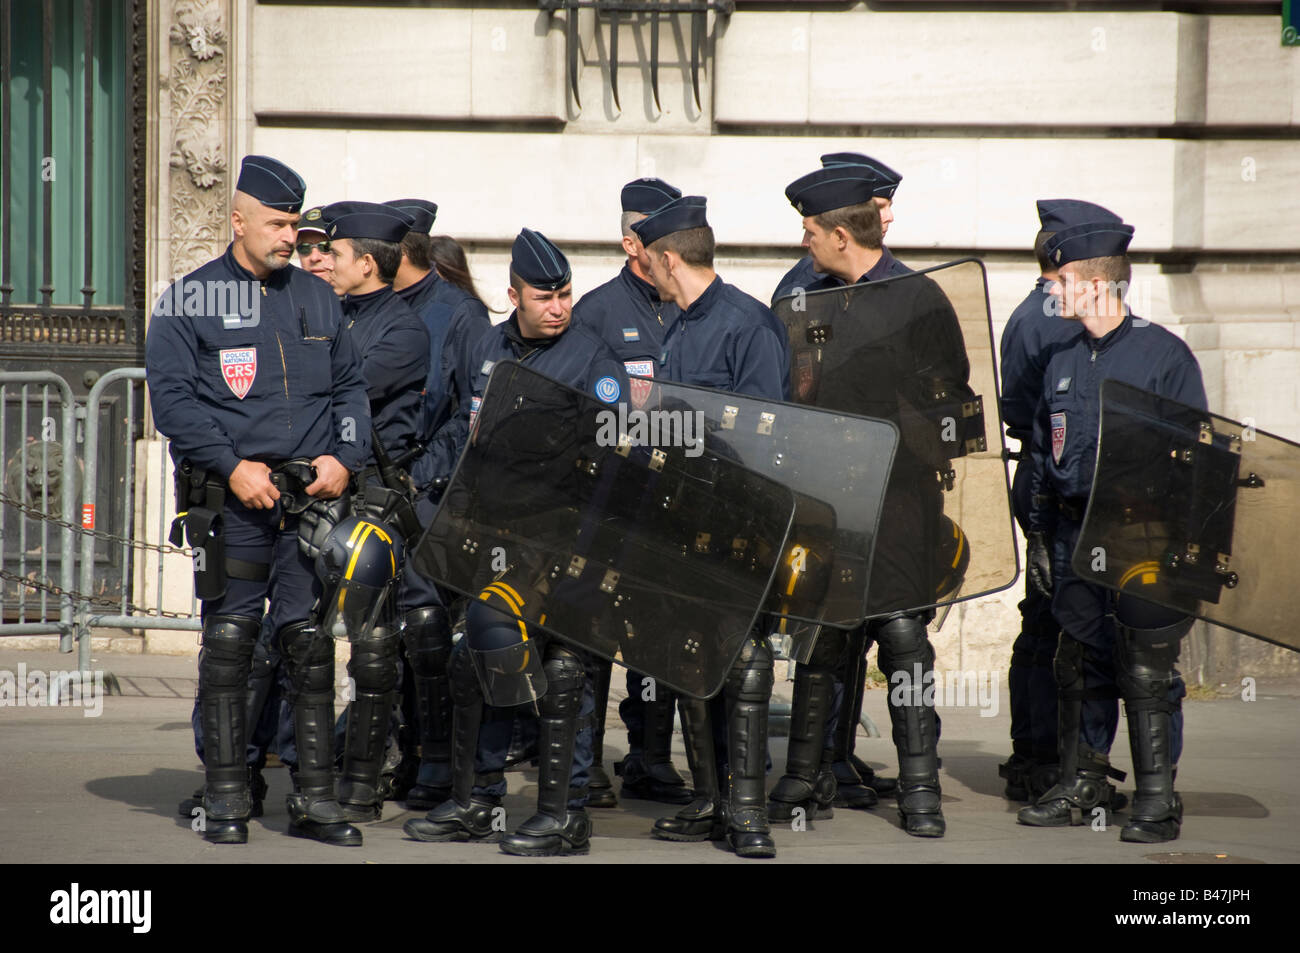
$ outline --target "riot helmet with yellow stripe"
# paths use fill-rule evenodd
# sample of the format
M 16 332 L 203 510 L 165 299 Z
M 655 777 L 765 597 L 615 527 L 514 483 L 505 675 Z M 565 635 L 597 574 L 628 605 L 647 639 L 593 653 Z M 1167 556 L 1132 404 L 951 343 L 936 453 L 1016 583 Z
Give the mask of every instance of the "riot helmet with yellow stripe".
M 377 627 L 393 631 L 392 621 L 395 616 L 395 590 L 403 562 L 403 543 L 399 534 L 386 522 L 367 517 L 350 516 L 337 523 L 325 537 L 315 561 L 315 570 L 324 587 L 322 598 L 322 630 L 335 638 L 356 641 L 368 640 Z
M 547 681 L 543 671 L 541 646 L 532 636 L 524 620 L 529 602 L 537 597 L 530 590 L 502 579 L 489 584 L 468 606 L 466 614 L 466 642 L 488 704 L 497 707 L 507 707 L 534 702 L 546 693 Z

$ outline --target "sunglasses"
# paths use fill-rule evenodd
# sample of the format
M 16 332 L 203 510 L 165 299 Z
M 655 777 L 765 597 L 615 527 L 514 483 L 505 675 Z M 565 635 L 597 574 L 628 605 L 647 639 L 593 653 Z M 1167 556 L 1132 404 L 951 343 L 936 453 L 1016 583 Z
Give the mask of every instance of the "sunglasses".
M 299 255 L 305 257 L 311 254 L 314 249 L 318 249 L 324 254 L 331 254 L 331 242 L 327 240 L 319 242 L 313 243 L 301 242 L 296 245 L 296 250 Z

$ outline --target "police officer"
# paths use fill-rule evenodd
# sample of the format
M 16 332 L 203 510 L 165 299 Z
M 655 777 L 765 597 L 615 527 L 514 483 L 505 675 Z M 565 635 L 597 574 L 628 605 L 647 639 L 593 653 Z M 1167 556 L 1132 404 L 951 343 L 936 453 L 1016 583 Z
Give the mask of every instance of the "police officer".
M 472 380 L 471 351 L 490 326 L 487 309 L 479 299 L 438 275 L 430 260 L 430 231 L 436 219 L 437 204 L 423 199 L 400 199 L 384 203 L 411 216 L 414 224 L 401 241 L 401 258 L 393 284 L 394 291 L 420 318 L 428 334 L 430 359 L 424 390 L 424 440 L 450 424 L 458 406 L 469 401 Z M 420 758 L 415 783 L 404 793 L 407 807 L 427 810 L 445 801 L 450 794 L 451 698 L 447 680 L 447 662 L 452 645 L 449 614 L 439 591 L 430 585 L 405 614 L 403 638 L 412 678 L 403 682 L 404 695 L 414 690 L 415 718 L 419 728 Z M 436 504 L 425 491 L 417 495 L 416 512 L 423 526 L 432 520 Z
M 385 465 L 393 475 L 419 450 L 424 420 L 422 393 L 429 367 L 428 333 L 420 320 L 391 287 L 401 258 L 400 243 L 412 226 L 412 218 L 391 206 L 348 200 L 328 205 L 322 212 L 335 261 L 331 281 L 342 298 L 344 321 L 362 365 L 374 430 L 371 458 L 358 477 L 358 493 L 369 516 L 391 521 L 410 546 L 419 535 L 420 525 L 413 520 L 409 490 L 396 478 L 392 487 L 385 483 Z M 349 706 L 339 800 L 351 821 L 377 820 L 383 811 L 380 782 L 391 713 L 398 685 L 398 633 L 395 627 L 349 634 L 355 640 L 348 670 L 355 690 Z M 397 606 L 409 626 L 414 611 L 439 601 L 434 583 L 409 568 L 402 574 Z
M 933 671 L 934 653 L 925 628 L 933 613 L 909 608 L 928 604 L 935 596 L 915 575 L 927 541 L 937 534 L 936 520 L 943 510 L 930 464 L 900 447 L 890 479 L 879 536 L 889 540 L 889 550 L 878 554 L 872 580 L 873 606 L 899 610 L 865 624 L 849 636 L 842 631 L 823 626 L 808 663 L 797 667 L 787 772 L 772 792 L 772 815 L 788 818 L 801 805 L 812 815 L 844 801 L 857 808 L 874 805 L 874 791 L 861 783 L 834 742 L 828 746 L 823 724 L 832 708 L 832 682 L 835 669 L 848 673 L 835 740 L 851 737 L 857 725 L 849 701 L 862 684 L 862 659 L 872 640 L 880 643 L 880 667 L 887 677 L 901 671 L 907 679 Z M 786 189 L 788 200 L 804 217 L 804 243 L 823 278 L 816 282 L 831 287 L 871 280 L 885 262 L 879 208 L 873 200 L 876 183 L 871 172 L 860 167 L 830 165 L 800 178 Z M 921 693 L 890 693 L 890 715 L 900 764 L 899 809 L 907 833 L 937 838 L 945 834 L 937 770 L 938 719 L 932 704 L 925 704 Z M 956 321 L 938 289 L 927 282 L 910 288 L 935 295 L 935 307 L 920 312 L 934 323 L 925 343 L 933 353 L 905 356 L 957 390 L 965 387 L 969 372 Z M 881 413 L 896 413 L 896 407 L 885 406 Z
M 1120 218 L 1097 204 L 1073 199 L 1038 200 L 1036 205 L 1041 227 L 1033 246 L 1041 273 L 1030 293 L 1013 312 L 1002 334 L 1000 349 L 1002 415 L 1010 437 L 1020 442 L 1022 449 L 1011 456 L 1017 461 L 1012 497 L 1014 514 L 1024 533 L 1029 509 L 1029 481 L 1032 468 L 1027 459 L 1034 418 L 1042 393 L 1043 372 L 1052 354 L 1081 332 L 1077 323 L 1059 319 L 1059 301 L 1049 289 L 1057 279 L 1056 267 L 1047 257 L 1046 244 L 1056 232 L 1085 221 L 1109 221 L 1119 225 Z M 1006 781 L 1006 798 L 1020 801 L 1036 799 L 1058 781 L 1056 687 L 1050 671 L 1059 629 L 1051 616 L 1050 602 L 1027 577 L 1025 597 L 1018 606 L 1022 617 L 1021 633 L 1013 645 L 1008 684 L 1011 710 L 1012 757 L 997 770 Z
M 504 702 L 486 689 L 476 672 L 475 653 L 509 652 L 526 644 L 540 649 L 547 688 L 537 700 L 540 724 L 538 813 L 501 841 L 502 851 L 527 857 L 585 853 L 589 850 L 590 822 L 585 806 L 592 753 L 589 719 L 594 703 L 584 653 L 535 631 L 522 632 L 524 624 L 502 613 L 517 614 L 527 596 L 517 587 L 494 584 L 469 603 L 466 637 L 453 649 L 448 668 L 453 704 L 452 796 L 421 819 L 408 820 L 403 829 L 413 839 L 432 842 L 494 839 L 493 816 L 505 791 L 504 769 L 514 719 L 483 720 L 485 695 L 489 704 L 517 704 L 531 699 L 532 673 L 516 669 L 521 693 Z M 627 390 L 621 361 L 597 335 L 572 323 L 572 277 L 567 257 L 541 233 L 524 228 L 513 244 L 508 296 L 515 309 L 507 320 L 487 331 L 473 351 L 475 374 L 470 400 L 460 408 L 456 419 L 463 444 L 477 414 L 493 365 L 502 360 L 515 361 L 555 380 L 610 402 Z M 537 654 L 521 652 L 523 662 L 536 662 Z
M 1172 617 L 1150 604 L 1085 583 L 1072 573 L 1071 558 L 1091 489 L 1099 428 L 1101 381 L 1116 379 L 1203 410 L 1207 407 L 1200 367 L 1187 345 L 1165 329 L 1134 317 L 1122 302 L 1132 276 L 1127 251 L 1134 228 L 1103 219 L 1076 224 L 1058 231 L 1047 243 L 1048 258 L 1057 267 L 1062 316 L 1080 323 L 1083 331 L 1048 360 L 1034 424 L 1029 532 L 1029 572 L 1045 593 L 1051 593 L 1053 615 L 1062 630 L 1055 660 L 1059 710 L 1058 735 L 1061 781 L 1017 815 L 1022 825 L 1051 826 L 1091 823 L 1094 808 L 1109 806 L 1115 790 L 1106 778 L 1124 776 L 1110 767 L 1108 755 L 1118 723 L 1117 695 L 1125 699 L 1137 791 L 1121 840 L 1148 843 L 1176 839 L 1183 806 L 1173 790 L 1173 775 L 1182 743 L 1181 701 L 1186 687 L 1175 669 L 1179 639 L 1191 626 L 1190 617 Z
M 666 330 L 657 374 L 671 381 L 708 387 L 769 400 L 784 401 L 789 394 L 789 356 L 785 329 L 765 305 L 723 281 L 714 270 L 715 237 L 707 219 L 706 199 L 700 196 L 682 196 L 632 225 L 648 254 L 650 275 L 662 298 L 673 300 L 683 311 Z M 741 857 L 773 857 L 776 851 L 768 823 L 764 793 L 768 711 L 773 681 L 773 659 L 766 633 L 758 628 L 751 632 L 714 703 L 682 698 L 683 730 L 694 778 L 695 798 L 675 816 L 657 820 L 651 833 L 662 839 L 679 841 L 724 840 Z M 730 782 L 724 793 L 720 780 L 712 725 L 726 721 Z
M 320 588 L 298 541 L 298 521 L 275 482 L 304 498 L 337 498 L 369 455 L 369 410 L 360 369 L 335 296 L 327 283 L 290 265 L 306 185 L 294 171 L 271 157 L 247 156 L 240 167 L 231 218 L 235 238 L 224 254 L 184 278 L 185 303 L 181 314 L 154 312 L 145 347 L 151 403 L 158 430 L 171 438 L 188 540 L 196 547 L 196 588 L 202 600 L 203 644 L 198 673 L 205 751 L 205 837 L 213 843 L 245 843 L 251 806 L 245 755 L 247 727 L 245 703 L 252 658 L 268 594 L 273 624 L 285 646 L 285 632 L 307 623 Z M 360 845 L 361 833 L 348 824 L 335 797 L 331 748 L 326 727 L 323 738 L 298 736 L 299 763 L 290 804 L 290 833 L 345 845 Z M 230 308 L 229 289 L 247 289 L 248 307 Z
M 325 230 L 325 223 L 322 217 L 322 207 L 316 206 L 303 212 L 299 225 L 296 248 L 301 266 L 311 273 L 328 281 L 333 269 L 334 260 L 331 251 L 331 245 Z
M 882 240 L 894 218 L 892 206 L 893 198 L 903 176 L 878 160 L 859 153 L 846 152 L 822 155 L 821 160 L 824 169 L 847 170 L 872 182 L 872 197 L 879 210 Z M 790 295 L 798 289 L 813 290 L 826 286 L 827 273 L 819 270 L 810 254 L 805 256 L 778 282 L 772 301 Z M 867 280 L 877 280 L 911 272 L 910 268 L 897 261 L 888 249 L 882 245 L 882 255 Z
M 884 234 L 893 218 L 892 197 L 902 177 L 882 163 L 856 153 L 838 153 L 822 156 L 823 169 L 802 177 L 786 189 L 787 198 L 797 207 L 795 195 L 816 194 L 815 203 L 869 202 L 875 206 L 878 225 L 867 225 L 865 209 L 850 216 L 857 225 L 857 237 L 848 229 L 838 238 L 814 221 L 806 224 L 803 245 L 811 251 L 778 285 L 773 301 L 799 290 L 814 291 L 869 281 L 876 281 L 911 273 L 883 244 Z M 831 675 L 833 690 L 826 722 L 826 745 L 832 757 L 834 805 L 866 810 L 877 805 L 878 796 L 893 796 L 897 790 L 896 779 L 877 776 L 872 768 L 853 754 L 864 698 L 866 655 L 872 644 L 869 626 L 851 631 L 848 644 Z M 838 255 L 839 275 L 818 266 L 811 247 L 815 241 L 822 256 Z M 807 699 L 819 719 L 823 701 Z M 801 718 L 806 696 L 796 690 Z M 842 219 L 851 213 L 828 208 Z M 793 787 L 776 793 L 794 795 Z M 804 677 L 821 678 L 809 669 Z M 792 805 L 777 810 L 782 816 Z M 843 247 L 831 248 L 832 240 Z
M 681 313 L 675 303 L 661 298 L 648 273 L 648 253 L 631 225 L 681 195 L 681 191 L 659 178 L 640 178 L 626 184 L 620 192 L 622 245 L 628 259 L 617 276 L 583 296 L 573 310 L 574 322 L 594 330 L 621 358 L 629 376 L 652 378 L 666 328 Z M 628 669 L 626 674 L 627 695 L 618 708 L 628 731 L 628 754 L 619 767 L 623 796 L 676 804 L 689 803 L 691 794 L 670 759 L 676 694 L 658 685 L 652 693 L 643 675 Z M 597 658 L 593 675 L 596 692 L 594 750 L 589 807 L 613 807 L 616 803 L 602 764 L 603 735 L 611 664 Z M 631 403 L 637 405 L 638 388 L 649 386 L 632 383 Z

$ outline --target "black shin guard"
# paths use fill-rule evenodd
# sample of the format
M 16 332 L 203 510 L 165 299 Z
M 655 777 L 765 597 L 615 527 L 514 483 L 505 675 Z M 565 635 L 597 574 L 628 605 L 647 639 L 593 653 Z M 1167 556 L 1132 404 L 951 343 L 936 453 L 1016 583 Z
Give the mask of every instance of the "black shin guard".
M 599 808 L 617 807 L 617 799 L 612 788 L 612 782 L 603 764 L 604 738 L 612 670 L 612 663 L 602 659 L 594 659 L 588 668 L 588 675 L 593 685 L 594 709 L 592 717 L 593 747 L 593 762 L 589 770 L 589 791 L 588 806 Z
M 708 701 L 682 697 L 679 702 L 682 721 L 683 736 L 688 765 L 692 774 L 693 799 L 674 816 L 658 819 L 653 826 L 652 835 L 660 839 L 687 842 L 709 839 L 717 840 L 723 837 L 724 813 L 721 807 L 716 754 Z
M 727 842 L 737 854 L 744 857 L 775 857 L 775 845 L 771 837 L 764 798 L 768 718 L 773 679 L 773 657 L 766 637 L 750 636 L 729 673 L 725 687 L 728 715 L 728 739 L 730 772 L 727 803 Z
M 417 704 L 420 750 L 420 767 L 415 785 L 407 791 L 406 803 L 412 807 L 432 807 L 445 800 L 449 789 L 451 751 L 452 707 L 448 670 L 452 642 L 447 611 L 438 605 L 409 610 L 404 617 L 403 637 L 414 683 Z
M 836 630 L 822 629 L 809 662 L 798 664 L 795 675 L 786 770 L 770 794 L 769 815 L 771 820 L 789 820 L 795 807 L 803 807 L 807 818 L 831 816 L 837 785 L 831 766 L 832 752 L 825 748 L 825 731 L 833 703 L 833 663 L 843 652 L 846 642 L 843 633 Z
M 377 820 L 382 814 L 382 798 L 379 792 L 379 780 L 385 757 L 391 712 L 395 698 L 398 679 L 398 634 L 392 631 L 376 628 L 369 638 L 353 643 L 348 672 L 356 689 L 349 707 L 342 774 L 339 785 L 339 800 L 352 820 Z
M 568 805 L 576 739 L 586 675 L 582 661 L 572 652 L 555 641 L 547 646 L 544 667 L 549 688 L 539 701 L 539 735 L 538 812 L 513 833 L 501 840 L 502 852 L 523 856 L 548 856 L 586 853 L 589 848 L 590 822 L 584 808 L 570 809 Z
M 941 808 L 941 793 L 938 775 L 937 726 L 934 705 L 925 703 L 925 687 L 931 680 L 935 656 L 922 615 L 908 615 L 890 619 L 878 628 L 880 664 L 891 685 L 889 702 L 893 739 L 898 753 L 900 769 L 898 799 L 899 812 L 907 832 L 916 836 L 942 837 L 946 829 Z M 895 672 L 906 676 L 902 685 L 895 685 Z
M 293 707 L 297 768 L 294 778 L 294 792 L 287 797 L 286 805 L 290 818 L 290 834 L 342 846 L 359 846 L 362 841 L 360 832 L 349 824 L 335 795 L 334 776 L 334 640 L 318 633 L 310 622 L 299 622 L 283 626 L 278 635 L 290 682 L 290 701 Z
M 1174 670 L 1179 653 L 1179 640 L 1190 628 L 1192 620 L 1188 619 L 1161 629 L 1136 629 L 1120 624 L 1116 644 L 1116 665 L 1117 681 L 1125 706 L 1133 765 L 1136 795 L 1129 813 L 1130 820 L 1121 832 L 1121 840 L 1144 843 L 1165 842 L 1179 837 L 1183 804 L 1173 788 L 1174 764 L 1172 747 L 1174 718 L 1181 702 L 1168 700 L 1177 675 Z
M 205 786 L 205 837 L 213 843 L 245 843 L 247 838 L 246 823 L 252 808 L 246 759 L 247 735 L 251 725 L 247 718 L 248 684 L 255 644 L 260 628 L 260 621 L 251 617 L 216 615 L 205 620 L 199 664 L 200 694 L 199 703 L 204 742 Z

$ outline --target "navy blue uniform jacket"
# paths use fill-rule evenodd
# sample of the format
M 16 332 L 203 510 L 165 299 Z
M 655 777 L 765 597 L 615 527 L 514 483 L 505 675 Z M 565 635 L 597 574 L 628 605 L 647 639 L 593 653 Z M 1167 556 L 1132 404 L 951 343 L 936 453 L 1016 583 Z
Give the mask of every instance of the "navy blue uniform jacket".
M 573 311 L 573 323 L 589 328 L 605 341 L 624 363 L 628 374 L 644 377 L 653 377 L 666 329 L 679 316 L 680 310 L 674 302 L 661 300 L 652 284 L 637 277 L 626 264 L 616 277 L 582 296 Z
M 1200 367 L 1188 345 L 1164 328 L 1135 318 L 1130 313 L 1117 328 L 1099 340 L 1084 332 L 1049 359 L 1043 378 L 1043 392 L 1034 422 L 1032 449 L 1033 472 L 1029 528 L 1049 531 L 1056 526 L 1055 499 L 1078 501 L 1087 497 L 1091 491 L 1100 421 L 1100 382 L 1112 378 L 1204 410 L 1207 404 Z
M 158 430 L 171 438 L 173 459 L 185 458 L 227 479 L 242 459 L 277 462 L 297 457 L 334 456 L 351 472 L 361 469 L 370 454 L 370 414 L 365 384 L 350 334 L 344 332 L 340 304 L 329 284 L 299 268 L 287 265 L 260 281 L 237 263 L 229 246 L 224 254 L 183 278 L 182 294 L 164 293 L 152 316 L 146 342 L 146 362 L 152 410 Z M 355 421 L 354 440 L 344 440 L 346 420 Z M 240 300 L 251 302 L 253 308 L 240 308 Z
M 392 289 L 387 287 L 362 295 L 347 295 L 342 302 L 345 323 L 361 361 L 374 427 L 388 455 L 395 459 L 427 435 L 421 432 L 424 413 L 422 392 L 428 375 L 429 359 L 428 334 L 422 322 Z
M 671 381 L 707 387 L 770 400 L 789 401 L 789 380 L 790 362 L 787 330 L 769 308 L 747 294 L 716 277 L 706 289 L 667 330 L 659 363 L 661 376 Z
M 777 289 L 772 298 L 772 305 L 781 298 L 788 296 L 800 288 L 807 292 L 846 285 L 844 281 L 834 276 L 816 271 L 810 255 L 806 255 L 778 282 Z M 887 247 L 882 247 L 882 257 L 858 282 L 882 280 L 913 272 L 913 270 L 896 259 Z

